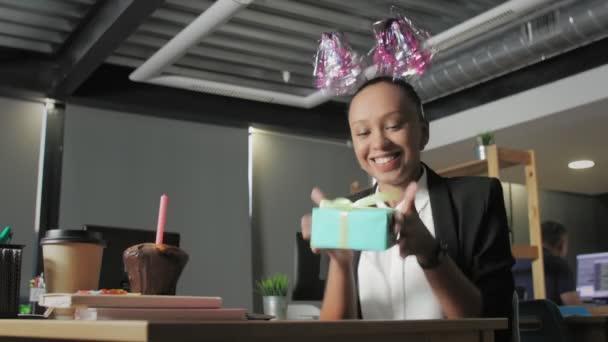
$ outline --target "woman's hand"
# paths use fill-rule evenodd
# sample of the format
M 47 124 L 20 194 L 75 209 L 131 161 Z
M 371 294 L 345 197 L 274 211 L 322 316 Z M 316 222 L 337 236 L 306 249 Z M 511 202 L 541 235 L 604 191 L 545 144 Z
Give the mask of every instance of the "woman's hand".
M 312 247 L 312 251 L 316 254 L 320 252 L 327 253 L 330 259 L 339 265 L 344 266 L 350 266 L 352 263 L 354 254 L 353 254 L 352 250 L 340 249 L 327 249 L 319 250 Z M 301 219 L 301 227 L 302 233 L 304 240 L 310 240 L 312 223 L 312 214 L 305 214 Z M 324 198 L 325 200 L 325 196 L 321 190 L 315 187 L 311 193 L 311 198 L 313 202 L 318 206 Z
M 437 247 L 438 241 L 434 238 L 421 220 L 415 207 L 415 197 L 417 189 L 417 182 L 411 182 L 406 188 L 402 201 L 396 206 L 394 231 L 398 238 L 398 243 L 400 247 L 400 254 L 403 259 L 409 255 L 415 255 L 420 263 L 426 263 L 434 252 Z

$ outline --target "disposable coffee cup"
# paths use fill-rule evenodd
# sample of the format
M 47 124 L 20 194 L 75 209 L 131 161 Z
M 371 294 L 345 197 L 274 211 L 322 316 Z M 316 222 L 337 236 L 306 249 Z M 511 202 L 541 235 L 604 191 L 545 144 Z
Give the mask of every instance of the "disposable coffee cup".
M 20 284 L 23 245 L 0 244 L 0 318 L 16 318 L 18 315 Z
M 45 236 L 41 241 L 46 289 L 46 293 L 74 293 L 80 290 L 98 290 L 104 243 L 101 233 L 81 230 L 54 229 L 46 232 Z M 56 318 L 71 318 L 71 313 L 67 312 L 63 313 L 57 312 Z

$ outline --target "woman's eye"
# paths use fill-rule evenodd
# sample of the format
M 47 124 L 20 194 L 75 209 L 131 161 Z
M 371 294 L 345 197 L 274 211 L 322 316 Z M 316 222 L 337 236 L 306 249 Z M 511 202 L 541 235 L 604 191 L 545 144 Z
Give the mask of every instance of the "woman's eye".
M 369 135 L 369 131 L 361 131 L 356 133 L 357 136 L 361 136 L 361 137 Z

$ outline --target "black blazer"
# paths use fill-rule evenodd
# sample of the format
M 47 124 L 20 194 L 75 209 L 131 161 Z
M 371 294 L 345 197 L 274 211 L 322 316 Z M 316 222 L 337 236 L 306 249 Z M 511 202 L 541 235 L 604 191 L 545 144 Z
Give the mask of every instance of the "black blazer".
M 509 231 L 501 184 L 498 179 L 485 177 L 467 177 L 445 178 L 438 175 L 428 167 L 426 167 L 429 194 L 435 228 L 436 237 L 447 243 L 448 253 L 467 278 L 471 280 L 480 290 L 482 297 L 482 317 L 512 317 L 512 301 L 514 289 L 514 282 L 511 270 L 514 260 L 511 253 Z M 376 188 L 371 188 L 352 195 L 353 200 L 372 194 Z

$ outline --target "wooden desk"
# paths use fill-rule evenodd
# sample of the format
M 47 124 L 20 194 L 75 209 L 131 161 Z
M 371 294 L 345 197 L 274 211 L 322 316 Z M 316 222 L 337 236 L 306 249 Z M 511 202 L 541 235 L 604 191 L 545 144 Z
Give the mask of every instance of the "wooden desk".
M 608 318 L 607 314 L 602 316 L 569 316 L 564 318 L 565 323 L 566 322 L 571 341 L 579 341 L 584 342 L 588 341 L 601 342 L 608 342 Z
M 126 321 L 66 321 L 44 320 L 0 320 L 0 341 L 44 341 L 53 339 L 53 341 L 162 341 L 239 341 L 290 342 L 391 341 L 458 342 L 471 341 L 494 342 L 494 330 L 507 329 L 507 319 L 464 319 L 460 320 L 394 321 L 338 321 L 330 322 L 308 321 L 291 321 L 269 322 L 256 321 L 240 322 L 172 323 L 166 322 Z

